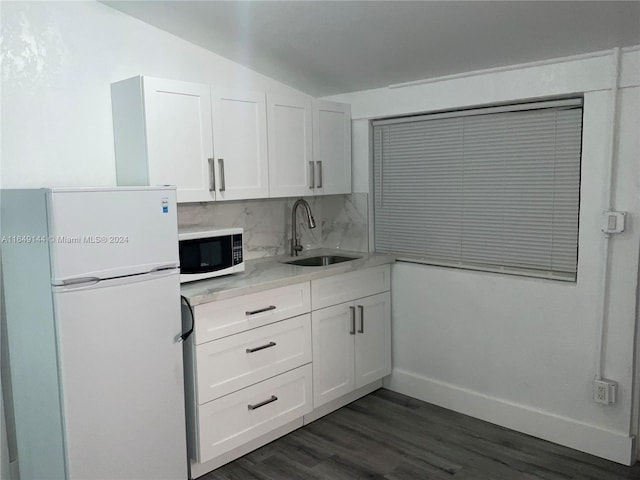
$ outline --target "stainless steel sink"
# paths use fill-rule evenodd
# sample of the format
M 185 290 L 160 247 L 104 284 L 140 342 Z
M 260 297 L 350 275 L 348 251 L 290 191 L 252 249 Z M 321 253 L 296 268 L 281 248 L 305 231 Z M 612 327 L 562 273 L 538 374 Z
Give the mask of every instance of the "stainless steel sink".
M 288 261 L 283 263 L 300 266 L 326 266 L 338 263 L 354 260 L 361 258 L 361 257 L 346 256 L 328 255 L 323 255 L 321 256 L 317 256 Z

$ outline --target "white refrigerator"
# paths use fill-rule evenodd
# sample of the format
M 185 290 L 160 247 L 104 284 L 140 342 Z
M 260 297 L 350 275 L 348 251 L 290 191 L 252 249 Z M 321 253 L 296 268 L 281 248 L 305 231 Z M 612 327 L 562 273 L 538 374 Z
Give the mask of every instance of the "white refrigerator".
M 185 424 L 177 231 L 176 190 L 170 187 L 120 187 L 116 188 L 1 190 L 0 195 L 0 242 L 12 388 L 20 479 L 109 480 L 183 480 L 188 478 Z

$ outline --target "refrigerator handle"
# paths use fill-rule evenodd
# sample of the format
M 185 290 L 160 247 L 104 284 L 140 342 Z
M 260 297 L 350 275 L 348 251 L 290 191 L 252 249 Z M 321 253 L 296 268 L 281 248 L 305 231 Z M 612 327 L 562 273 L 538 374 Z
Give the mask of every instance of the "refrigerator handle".
M 193 332 L 194 328 L 194 314 L 193 309 L 189 302 L 187 298 L 181 295 L 181 301 L 185 303 L 188 308 L 190 313 L 191 323 L 191 328 L 187 331 L 178 336 L 178 337 L 177 341 L 180 343 L 185 341 Z
M 152 269 L 151 269 L 149 273 L 158 273 L 162 272 L 163 273 L 167 270 L 172 270 L 178 268 L 178 267 L 179 266 L 174 263 L 173 264 L 169 264 L 157 266 Z
M 83 287 L 97 284 L 102 280 L 98 277 L 83 277 L 81 278 L 76 278 L 63 280 L 60 284 L 53 283 L 54 286 L 71 287 Z

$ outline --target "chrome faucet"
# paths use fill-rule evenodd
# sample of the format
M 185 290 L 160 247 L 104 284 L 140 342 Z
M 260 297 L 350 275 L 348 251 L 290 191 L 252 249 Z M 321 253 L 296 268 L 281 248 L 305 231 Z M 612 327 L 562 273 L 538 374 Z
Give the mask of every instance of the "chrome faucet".
M 315 221 L 311 212 L 310 207 L 306 200 L 302 199 L 298 199 L 294 204 L 292 208 L 291 226 L 292 230 L 291 247 L 291 256 L 298 256 L 298 253 L 303 250 L 303 246 L 300 243 L 297 235 L 296 218 L 297 209 L 299 205 L 303 205 L 305 209 L 309 228 L 312 229 L 316 227 Z

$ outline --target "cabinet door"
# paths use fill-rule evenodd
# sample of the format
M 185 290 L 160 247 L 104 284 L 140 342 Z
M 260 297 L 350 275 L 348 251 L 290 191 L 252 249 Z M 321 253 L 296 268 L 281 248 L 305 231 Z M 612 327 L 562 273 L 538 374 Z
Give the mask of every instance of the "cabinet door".
M 212 100 L 213 132 L 216 176 L 216 200 L 227 200 L 263 198 L 269 197 L 267 143 L 267 126 L 265 94 L 260 92 L 240 91 L 212 88 L 211 92 Z
M 313 154 L 314 158 L 316 194 L 342 194 L 351 193 L 351 118 L 350 105 L 325 101 L 314 101 L 313 116 Z
M 376 295 L 355 300 L 356 312 L 355 363 L 355 384 L 356 388 L 366 385 L 391 373 L 391 336 L 390 291 Z
M 209 86 L 176 81 L 165 80 L 145 77 L 143 82 L 149 177 L 149 185 L 177 185 L 177 202 L 189 202 L 210 201 L 216 199 L 212 186 L 211 167 L 209 159 L 213 157 L 213 150 L 210 95 Z
M 310 97 L 304 96 L 288 96 L 267 94 L 267 115 L 269 166 L 269 184 L 271 197 L 283 197 L 309 195 L 314 193 L 312 151 L 312 105 Z
M 314 408 L 340 397 L 354 390 L 355 386 L 354 367 L 354 335 L 353 322 L 354 316 L 353 301 L 312 312 L 313 377 Z

